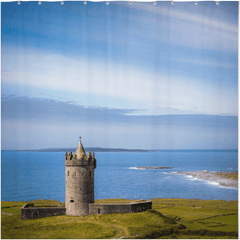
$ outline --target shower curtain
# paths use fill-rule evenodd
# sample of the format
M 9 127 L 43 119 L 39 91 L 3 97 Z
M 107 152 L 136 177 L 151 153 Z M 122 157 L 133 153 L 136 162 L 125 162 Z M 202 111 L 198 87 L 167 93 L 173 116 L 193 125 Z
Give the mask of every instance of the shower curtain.
M 189 2 L 159 1 L 149 2 L 113 1 L 107 2 L 73 1 L 52 2 L 40 1 L 1 2 L 1 134 L 2 164 L 2 201 L 27 201 L 39 199 L 55 199 L 64 203 L 65 181 L 65 152 L 75 152 L 80 138 L 86 153 L 94 151 L 97 165 L 95 172 L 95 199 L 123 198 L 128 199 L 140 199 L 173 198 L 238 200 L 237 187 L 225 188 L 213 184 L 171 173 L 182 172 L 214 172 L 221 171 L 234 172 L 238 170 L 238 1 L 221 2 L 211 1 Z

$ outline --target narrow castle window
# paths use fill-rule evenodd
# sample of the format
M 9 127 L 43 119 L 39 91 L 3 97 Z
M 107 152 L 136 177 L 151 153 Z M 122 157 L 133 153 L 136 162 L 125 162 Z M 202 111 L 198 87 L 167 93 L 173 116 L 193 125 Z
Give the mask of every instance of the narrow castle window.
M 70 202 L 74 202 L 74 200 L 72 199 L 70 199 Z
M 90 181 L 91 179 L 91 170 L 89 173 Z
M 67 176 L 69 176 L 69 170 L 67 173 Z

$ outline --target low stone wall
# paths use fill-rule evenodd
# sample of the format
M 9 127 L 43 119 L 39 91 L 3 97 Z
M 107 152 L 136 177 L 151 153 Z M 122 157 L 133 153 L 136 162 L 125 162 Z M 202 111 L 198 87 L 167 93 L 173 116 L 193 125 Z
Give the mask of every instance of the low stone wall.
M 133 213 L 146 211 L 148 209 L 152 209 L 152 201 L 146 201 L 144 202 L 120 203 L 110 203 L 104 204 L 90 203 L 89 206 L 89 214 L 92 215 L 102 214 L 123 213 Z M 21 209 L 21 218 L 22 220 L 31 219 L 42 218 L 51 216 L 64 215 L 66 214 L 66 208 L 60 207 L 34 207 L 34 204 L 24 204 L 24 205 Z
M 61 215 L 65 215 L 66 213 L 66 208 L 60 207 L 52 207 L 47 208 L 41 207 L 34 207 L 34 204 L 24 204 L 24 205 L 21 209 L 21 218 L 22 220 L 31 219 L 42 218 L 52 216 Z
M 131 204 L 131 210 L 133 213 L 138 212 L 142 212 L 147 210 L 148 209 L 152 209 L 152 201 L 145 201 L 147 202 L 143 202 Z
M 144 202 L 123 203 L 110 203 L 104 204 L 90 203 L 89 206 L 89 214 L 92 215 L 103 214 L 122 213 L 133 213 L 145 211 L 148 209 L 152 209 L 152 201 L 146 201 Z

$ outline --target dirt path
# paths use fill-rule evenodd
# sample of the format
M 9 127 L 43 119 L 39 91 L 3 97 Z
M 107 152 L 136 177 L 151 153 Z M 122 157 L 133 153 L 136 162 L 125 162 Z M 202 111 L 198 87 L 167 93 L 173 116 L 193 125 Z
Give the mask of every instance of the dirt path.
M 15 215 L 16 214 L 9 213 L 1 212 L 1 214 L 9 215 L 13 216 L 11 215 Z
M 127 229 L 127 228 L 122 227 L 122 226 L 110 224 L 101 222 L 91 221 L 86 221 L 88 222 L 95 223 L 93 224 L 98 224 L 103 226 L 107 226 L 113 228 L 116 232 L 116 233 L 113 237 L 113 239 L 120 239 L 124 237 L 124 238 L 129 235 L 129 233 Z

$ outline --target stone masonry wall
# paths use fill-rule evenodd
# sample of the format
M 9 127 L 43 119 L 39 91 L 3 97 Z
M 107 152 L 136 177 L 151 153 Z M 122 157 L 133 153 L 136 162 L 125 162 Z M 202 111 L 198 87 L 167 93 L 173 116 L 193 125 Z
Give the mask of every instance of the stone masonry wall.
M 102 204 L 90 203 L 89 206 L 89 214 L 92 215 L 102 214 L 123 213 L 133 213 L 146 211 L 148 209 L 152 209 L 152 202 L 150 201 L 145 201 L 147 202 L 126 203 L 114 203 Z M 66 213 L 66 208 L 57 207 L 47 208 L 40 207 L 36 207 L 35 208 L 33 204 L 24 204 L 24 205 L 21 209 L 21 218 L 22 220 L 31 219 L 41 218 L 45 217 L 61 215 L 65 215 Z
M 89 203 L 94 203 L 94 170 L 96 166 L 96 159 L 92 156 L 86 156 L 79 159 L 71 157 L 71 153 L 65 156 L 65 178 L 66 182 L 65 189 L 65 199 L 66 215 L 77 216 L 89 215 Z
M 142 212 L 147 210 L 148 209 L 152 209 L 152 201 L 145 201 L 147 202 L 137 203 L 131 204 L 131 212 L 135 213 L 136 212 Z
M 81 166 L 72 166 L 66 165 L 65 168 L 65 176 L 66 181 L 65 196 L 65 200 L 66 214 L 68 215 L 77 216 L 88 215 L 89 213 L 88 204 L 94 202 L 94 165 L 92 164 L 93 165 Z
M 112 203 L 106 204 L 102 204 L 90 203 L 89 206 L 89 214 L 92 215 L 103 214 L 122 213 L 133 213 L 145 211 L 148 209 L 152 209 L 152 203 L 151 201 L 147 201 L 145 202 L 127 203 L 122 203 L 116 204 Z
M 21 209 L 21 218 L 22 220 L 31 219 L 42 218 L 52 216 L 61 215 L 65 215 L 66 213 L 66 209 L 61 207 L 44 208 L 42 207 L 34 207 L 34 205 L 32 204 L 24 204 L 24 205 Z

